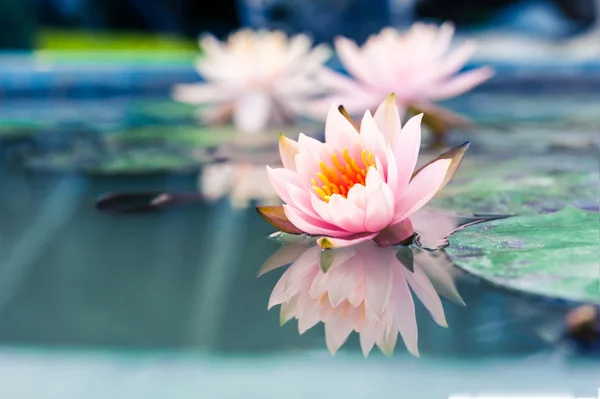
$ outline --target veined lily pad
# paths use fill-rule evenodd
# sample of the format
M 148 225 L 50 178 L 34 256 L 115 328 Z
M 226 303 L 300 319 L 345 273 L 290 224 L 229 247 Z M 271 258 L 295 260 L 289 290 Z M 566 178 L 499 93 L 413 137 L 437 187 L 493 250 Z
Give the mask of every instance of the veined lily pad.
M 537 214 L 541 212 L 551 212 L 561 209 L 567 205 L 571 205 L 585 209 L 598 210 L 600 191 L 598 183 L 597 160 L 580 157 L 544 157 L 536 158 L 531 157 L 502 160 L 479 159 L 475 157 L 467 157 L 452 182 L 438 194 L 430 204 L 434 207 L 472 214 L 478 213 L 497 214 Z
M 583 211 L 570 206 L 560 211 L 552 214 L 512 217 L 473 225 L 455 233 L 449 240 L 449 246 L 446 250 L 450 257 L 458 266 L 495 284 L 513 289 L 546 296 L 581 302 L 600 303 L 600 274 L 598 257 L 600 245 L 599 213 L 595 212 Z

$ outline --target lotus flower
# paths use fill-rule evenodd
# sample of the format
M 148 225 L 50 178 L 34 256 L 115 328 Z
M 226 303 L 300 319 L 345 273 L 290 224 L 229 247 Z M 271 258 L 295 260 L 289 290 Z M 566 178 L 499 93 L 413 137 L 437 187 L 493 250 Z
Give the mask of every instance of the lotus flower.
M 280 279 L 273 290 L 268 307 L 281 305 L 280 320 L 282 325 L 295 317 L 298 321 L 300 335 L 321 321 L 325 326 L 326 344 L 332 355 L 341 347 L 353 330 L 360 334 L 360 344 L 365 358 L 376 344 L 388 356 L 393 352 L 399 332 L 410 354 L 418 356 L 418 332 L 414 303 L 409 287 L 429 311 L 435 321 L 442 326 L 447 326 L 442 304 L 434 286 L 421 266 L 409 247 L 394 247 L 380 248 L 370 241 L 350 248 L 323 251 L 317 246 L 308 247 L 300 245 L 284 246 L 264 266 L 260 273 L 293 262 Z M 464 305 L 456 290 L 451 276 L 436 278 L 437 283 L 444 286 L 444 291 L 450 293 L 452 299 Z M 442 273 L 443 269 L 434 267 L 436 276 Z M 323 259 L 324 252 L 328 256 L 328 260 Z
M 491 77 L 493 72 L 486 67 L 476 69 L 463 73 L 457 74 L 476 50 L 474 43 L 470 42 L 464 44 L 452 52 L 447 53 L 454 33 L 453 25 L 446 23 L 440 26 L 416 23 L 406 32 L 402 34 L 392 28 L 385 28 L 377 35 L 371 36 L 361 48 L 352 41 L 343 37 L 336 38 L 335 47 L 340 60 L 352 78 L 323 68 L 320 74 L 322 83 L 335 91 L 335 95 L 327 100 L 343 104 L 351 114 L 376 107 L 390 91 L 395 91 L 397 104 L 404 109 L 413 106 L 432 109 L 430 103 L 456 96 L 468 91 Z M 322 109 L 322 105 L 317 105 L 316 109 Z M 320 101 L 314 104 L 324 104 Z
M 285 204 L 280 207 L 258 207 L 259 214 L 280 230 L 287 233 L 319 236 L 317 242 L 322 248 L 343 247 L 374 239 L 379 246 L 392 245 L 411 237 L 413 233 L 410 217 L 427 203 L 451 178 L 457 169 L 469 144 L 464 144 L 449 151 L 415 172 L 421 139 L 420 123 L 422 115 L 414 116 L 402 128 L 394 95 L 390 95 L 379 107 L 374 116 L 366 110 L 359 129 L 333 105 L 327 117 L 324 143 L 300 134 L 297 142 L 280 135 L 280 154 L 284 168 L 267 168 L 272 185 Z
M 259 132 L 269 125 L 277 125 L 290 121 L 300 114 L 304 103 L 321 91 L 311 78 L 314 74 L 330 56 L 328 47 L 321 45 L 311 49 L 312 40 L 304 34 L 288 38 L 281 32 L 241 30 L 229 37 L 225 44 L 209 35 L 202 38 L 200 43 L 205 55 L 197 62 L 197 71 L 205 79 L 207 83 L 176 86 L 174 93 L 175 100 L 190 103 L 205 104 L 206 108 L 202 110 L 201 119 L 208 124 L 227 121 L 232 118 L 237 128 L 243 131 L 253 133 Z

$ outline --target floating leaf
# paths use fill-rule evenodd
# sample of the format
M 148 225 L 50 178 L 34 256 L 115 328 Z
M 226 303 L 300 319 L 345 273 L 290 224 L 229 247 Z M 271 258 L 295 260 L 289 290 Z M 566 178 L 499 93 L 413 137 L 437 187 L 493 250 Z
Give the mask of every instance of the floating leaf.
M 541 212 L 551 212 L 561 209 L 569 204 L 583 209 L 598 210 L 600 194 L 600 187 L 598 181 L 597 161 L 590 158 L 557 155 L 553 157 L 539 157 L 516 158 L 507 160 L 484 160 L 473 157 L 467 157 L 455 178 L 430 202 L 433 207 L 471 214 L 537 214 Z
M 89 153 L 74 149 L 51 150 L 29 155 L 24 159 L 26 166 L 38 170 L 44 170 L 56 172 L 76 172 L 97 175 L 146 175 L 178 172 L 197 172 L 203 161 L 195 154 L 189 151 L 176 151 L 150 147 L 142 148 L 121 149 L 103 153 Z
M 517 290 L 553 297 L 576 301 L 600 303 L 600 272 L 598 266 L 599 232 L 599 213 L 584 211 L 571 207 L 567 207 L 559 212 L 551 214 L 514 217 L 476 224 L 458 232 L 450 238 L 447 253 L 458 266 L 495 284 Z
M 111 143 L 115 143 L 131 145 L 140 144 L 161 144 L 176 147 L 192 147 L 199 148 L 214 147 L 226 143 L 236 136 L 237 132 L 232 126 L 213 127 L 201 126 L 190 124 L 185 125 L 148 125 L 128 128 L 106 134 L 106 140 Z

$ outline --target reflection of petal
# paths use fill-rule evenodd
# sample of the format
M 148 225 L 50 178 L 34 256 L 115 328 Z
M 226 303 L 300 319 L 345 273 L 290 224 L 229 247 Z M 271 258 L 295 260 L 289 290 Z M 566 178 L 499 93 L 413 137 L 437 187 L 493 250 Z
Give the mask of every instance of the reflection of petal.
M 396 308 L 395 309 L 395 320 L 396 326 L 409 352 L 415 356 L 419 356 L 418 347 L 418 329 L 416 319 L 414 302 L 406 280 L 401 273 L 399 273 L 396 280 L 394 290 Z
M 254 92 L 245 95 L 237 101 L 234 112 L 234 123 L 241 130 L 248 133 L 258 133 L 267 126 L 273 105 L 270 97 L 264 93 Z
M 419 250 L 411 256 L 405 253 L 403 258 L 414 258 L 412 270 L 403 265 L 397 256 L 398 247 L 380 248 L 370 242 L 347 248 L 326 250 L 333 263 L 325 274 L 318 264 L 322 249 L 317 246 L 308 247 L 299 245 L 304 251 L 283 275 L 275 287 L 269 305 L 283 303 L 280 317 L 282 324 L 294 316 L 298 321 L 298 329 L 302 333 L 319 322 L 324 322 L 327 348 L 333 355 L 343 345 L 352 331 L 359 332 L 361 349 L 366 357 L 376 344 L 385 355 L 392 355 L 399 333 L 409 352 L 418 357 L 418 332 L 414 301 L 411 290 L 424 305 L 438 324 L 446 326 L 444 311 L 436 286 L 444 288 L 451 297 L 459 298 L 450 274 L 431 270 L 437 265 L 424 262 L 425 268 L 437 278 L 435 286 L 421 267 L 420 261 L 429 260 L 423 256 L 429 252 Z M 410 247 L 404 247 L 399 251 L 410 251 Z M 286 253 L 282 261 L 290 261 Z
M 414 274 L 404 270 L 402 271 L 412 290 L 415 294 L 428 310 L 435 321 L 440 325 L 447 328 L 447 324 L 442 304 L 440 298 L 435 289 L 423 271 L 416 264 L 415 266 Z
M 285 245 L 278 249 L 261 267 L 258 273 L 258 277 L 268 272 L 276 269 L 283 266 L 288 265 L 292 263 L 303 253 L 307 250 L 307 246 L 295 245 Z
M 438 294 L 464 307 L 465 303 L 458 292 L 454 281 L 456 277 L 460 273 L 452 264 L 444 252 L 431 252 L 420 250 L 415 250 L 414 254 L 416 261 L 431 282 Z

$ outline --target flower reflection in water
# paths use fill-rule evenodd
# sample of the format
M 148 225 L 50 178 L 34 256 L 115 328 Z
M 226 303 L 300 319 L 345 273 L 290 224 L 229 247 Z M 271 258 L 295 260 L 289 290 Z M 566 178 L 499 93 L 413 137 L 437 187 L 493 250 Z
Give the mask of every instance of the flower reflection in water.
M 217 163 L 205 166 L 200 174 L 198 184 L 199 191 L 203 194 L 206 199 L 215 201 L 223 197 L 229 197 L 230 204 L 234 208 L 240 209 L 249 207 L 253 202 L 259 205 L 270 206 L 280 205 L 281 201 L 269 182 L 266 170 L 263 164 L 259 165 L 248 162 L 226 162 L 224 163 Z
M 268 308 L 281 304 L 280 315 L 282 325 L 295 317 L 298 321 L 300 335 L 320 322 L 324 322 L 326 345 L 333 355 L 344 343 L 352 331 L 358 331 L 363 354 L 367 356 L 376 344 L 385 355 L 392 355 L 399 333 L 410 354 L 418 356 L 418 330 L 412 291 L 427 309 L 436 323 L 443 327 L 447 326 L 444 310 L 438 292 L 442 292 L 457 303 L 464 304 L 455 287 L 452 275 L 431 258 L 430 252 L 405 246 L 380 248 L 372 242 L 365 242 L 355 246 L 338 249 L 324 250 L 306 240 L 298 240 L 294 244 L 285 245 L 267 261 L 261 270 L 260 274 L 292 262 L 273 289 Z

